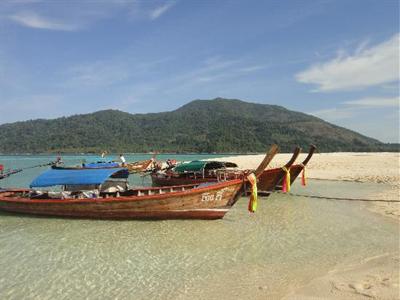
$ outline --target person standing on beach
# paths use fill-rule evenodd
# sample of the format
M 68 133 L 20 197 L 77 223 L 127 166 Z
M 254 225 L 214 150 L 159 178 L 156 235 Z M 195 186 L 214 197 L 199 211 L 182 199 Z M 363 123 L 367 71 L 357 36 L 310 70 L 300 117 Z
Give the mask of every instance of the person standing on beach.
M 125 166 L 126 164 L 126 160 L 123 155 L 124 154 L 120 154 L 120 156 L 119 154 L 120 160 L 122 164 L 122 166 Z

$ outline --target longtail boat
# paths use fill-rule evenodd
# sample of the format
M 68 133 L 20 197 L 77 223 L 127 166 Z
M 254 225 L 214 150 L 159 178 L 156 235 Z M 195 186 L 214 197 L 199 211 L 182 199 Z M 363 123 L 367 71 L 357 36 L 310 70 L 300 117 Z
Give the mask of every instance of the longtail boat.
M 124 167 L 126 167 L 129 171 L 131 173 L 139 173 L 143 172 L 152 168 L 154 163 L 154 159 L 150 159 L 148 160 L 144 160 L 130 163 L 126 163 Z
M 124 178 L 127 169 L 104 169 L 62 170 L 52 169 L 41 175 L 32 182 L 31 187 L 41 187 L 61 185 L 65 188 L 60 192 L 40 192 L 30 189 L 25 189 L 0 191 L 0 209 L 12 212 L 51 216 L 73 217 L 103 219 L 217 219 L 222 218 L 237 201 L 242 194 L 246 184 L 244 178 L 229 180 L 222 182 L 161 187 L 148 187 L 129 189 L 125 189 L 119 185 L 112 185 L 109 178 L 113 176 L 119 180 Z M 277 152 L 277 146 L 273 145 L 260 166 L 267 166 Z M 259 176 L 261 172 L 256 170 L 255 174 L 250 174 L 250 178 Z M 81 187 L 85 187 L 84 191 Z
M 249 171 L 247 170 L 239 170 L 236 164 L 229 162 L 205 161 L 194 161 L 189 163 L 179 165 L 173 169 L 165 172 L 155 172 L 151 174 L 152 181 L 154 186 L 161 186 L 185 184 L 191 184 L 207 182 L 218 182 L 233 179 L 244 178 Z M 291 168 L 301 151 L 300 147 L 296 147 L 290 160 L 282 168 L 278 168 L 265 170 L 266 166 L 258 170 L 260 174 L 257 185 L 259 193 L 268 196 L 280 183 L 281 185 L 287 171 Z
M 311 159 L 316 149 L 316 145 L 311 145 L 308 154 L 301 164 L 295 164 L 288 168 L 290 172 L 290 184 L 291 186 L 300 174 L 302 171 L 302 185 L 306 185 L 305 173 L 305 169 L 308 163 Z M 277 190 L 282 190 L 283 186 L 283 178 L 278 184 L 276 187 Z
M 301 152 L 301 148 L 296 147 L 291 158 L 283 167 L 266 170 L 261 174 L 258 183 L 258 188 L 260 192 L 266 195 L 270 194 L 272 192 L 276 189 L 283 183 L 289 171 Z
M 138 161 L 124 164 L 123 167 L 127 168 L 131 174 L 134 173 L 142 173 L 144 172 L 153 170 L 155 166 L 156 162 L 156 157 L 157 153 L 154 153 L 150 159 L 146 160 Z

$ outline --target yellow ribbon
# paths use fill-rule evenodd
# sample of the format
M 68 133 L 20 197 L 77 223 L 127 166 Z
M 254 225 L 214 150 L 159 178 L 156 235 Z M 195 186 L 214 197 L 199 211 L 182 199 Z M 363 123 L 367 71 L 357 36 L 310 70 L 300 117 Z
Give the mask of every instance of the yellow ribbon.
M 285 192 L 290 192 L 290 182 L 291 184 L 290 175 L 290 168 L 282 167 L 282 169 L 286 174 L 285 173 L 285 178 L 283 180 L 282 191 Z
M 251 174 L 247 176 L 247 180 L 250 182 L 251 186 L 251 192 L 248 207 L 249 212 L 255 213 L 254 212 L 256 211 L 257 207 L 257 184 L 257 179 L 254 173 L 251 173 Z

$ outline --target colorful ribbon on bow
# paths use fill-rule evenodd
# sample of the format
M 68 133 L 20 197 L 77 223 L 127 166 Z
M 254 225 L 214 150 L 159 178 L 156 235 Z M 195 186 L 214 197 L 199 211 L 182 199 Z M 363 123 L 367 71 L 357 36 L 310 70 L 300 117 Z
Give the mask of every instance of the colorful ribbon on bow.
M 286 192 L 290 192 L 290 182 L 291 184 L 290 175 L 290 169 L 286 168 L 287 167 L 282 167 L 282 170 L 286 173 L 284 179 L 283 177 L 282 191 L 286 193 Z
M 250 182 L 251 186 L 251 192 L 249 201 L 248 206 L 248 210 L 253 213 L 256 211 L 257 207 L 257 179 L 254 173 L 251 173 L 251 174 L 247 176 L 247 180 Z

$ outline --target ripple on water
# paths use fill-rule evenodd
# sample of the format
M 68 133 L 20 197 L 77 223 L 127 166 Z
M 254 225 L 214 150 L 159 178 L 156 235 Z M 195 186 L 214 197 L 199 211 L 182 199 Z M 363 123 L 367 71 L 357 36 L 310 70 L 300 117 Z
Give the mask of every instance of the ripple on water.
M 362 204 L 355 202 L 317 200 L 274 193 L 269 199 L 260 199 L 259 210 L 254 214 L 249 214 L 246 209 L 248 199 L 242 198 L 223 220 L 211 221 L 100 221 L 29 217 L 3 213 L 0 217 L 0 298 L 76 299 L 121 298 L 150 299 L 154 298 L 171 299 L 199 298 L 220 299 L 245 298 L 263 298 L 280 294 L 291 286 L 300 284 L 333 268 L 338 262 L 355 261 L 385 252 L 397 252 L 398 228 L 395 224 L 382 222 L 381 218 L 362 209 Z M 329 187 L 337 193 L 358 194 L 357 185 L 335 183 Z M 311 183 L 308 191 L 317 192 L 326 189 L 323 183 Z

